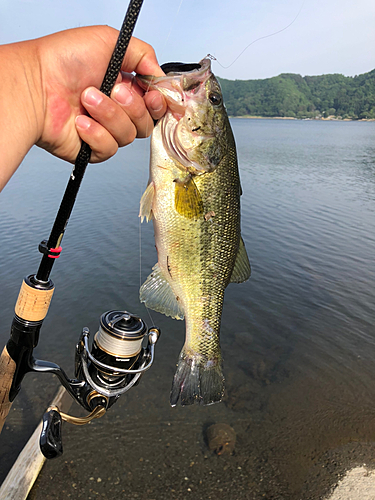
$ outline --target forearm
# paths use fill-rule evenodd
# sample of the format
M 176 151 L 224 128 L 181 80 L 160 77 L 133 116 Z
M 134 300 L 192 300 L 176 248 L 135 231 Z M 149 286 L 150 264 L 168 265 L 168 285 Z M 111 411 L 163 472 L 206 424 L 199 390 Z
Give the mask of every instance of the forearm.
M 43 125 L 43 104 L 42 89 L 37 49 L 37 44 L 33 41 L 18 43 L 0 46 L 0 66 L 1 70 L 0 87 L 0 192 L 18 167 L 29 150 L 39 139 Z

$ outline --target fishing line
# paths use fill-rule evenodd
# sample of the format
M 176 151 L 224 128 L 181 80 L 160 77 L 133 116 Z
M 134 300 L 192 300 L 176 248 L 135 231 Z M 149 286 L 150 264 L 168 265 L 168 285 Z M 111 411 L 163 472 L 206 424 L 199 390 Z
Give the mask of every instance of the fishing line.
M 216 61 L 223 69 L 229 69 L 243 54 L 248 48 L 257 42 L 264 39 L 269 38 L 276 35 L 281 33 L 286 30 L 295 23 L 299 16 L 304 6 L 306 0 L 303 0 L 300 8 L 297 14 L 294 18 L 288 25 L 283 28 L 272 33 L 258 38 L 254 40 L 246 46 L 232 62 L 230 65 L 226 66 L 222 65 L 217 58 L 211 55 L 208 55 L 209 58 Z M 139 287 L 143 286 L 142 285 L 142 225 L 141 218 L 139 218 Z M 160 53 L 164 52 L 171 34 L 177 18 L 181 9 L 184 0 L 181 0 L 178 7 L 173 19 L 171 23 L 171 27 L 167 36 L 163 47 Z M 144 304 L 146 310 L 150 318 L 152 324 L 154 324 L 149 308 Z M 151 82 L 149 82 L 149 86 L 146 92 L 148 91 L 151 85 Z M 148 129 L 146 129 L 146 138 L 148 135 Z M 141 195 L 144 193 L 141 191 Z
M 139 289 L 140 289 L 143 283 L 142 282 L 142 223 L 141 218 L 140 216 L 138 221 L 139 229 Z M 144 306 L 149 316 L 152 325 L 154 325 L 155 324 L 151 315 L 150 311 L 147 307 L 145 303 L 143 303 Z M 141 197 L 143 193 L 142 189 L 143 189 L 141 186 L 140 193 Z M 146 132 L 148 132 L 147 129 Z
M 181 0 L 180 4 L 179 5 L 176 13 L 172 22 L 171 23 L 171 27 L 169 32 L 167 36 L 163 47 L 161 52 L 163 52 L 164 51 L 171 34 L 172 30 L 174 26 L 180 10 L 184 0 Z
M 208 55 L 209 58 L 216 61 L 223 69 L 229 69 L 244 53 L 249 47 L 253 45 L 257 42 L 264 39 L 269 38 L 276 35 L 281 33 L 291 27 L 295 23 L 299 16 L 304 6 L 306 0 L 303 0 L 300 8 L 297 14 L 294 18 L 288 25 L 281 29 L 267 35 L 259 37 L 248 44 L 239 54 L 232 62 L 229 66 L 225 66 L 220 63 L 217 58 L 211 55 Z M 142 225 L 141 218 L 139 218 L 139 286 L 142 287 Z M 181 9 L 184 0 L 181 0 L 178 7 L 174 17 L 173 22 L 171 22 L 171 27 L 167 36 L 163 47 L 160 53 L 164 52 L 171 34 L 177 18 Z M 148 314 L 152 324 L 154 324 L 151 314 L 150 309 L 144 304 L 146 310 Z M 150 89 L 151 82 L 149 82 L 149 86 L 146 92 Z M 146 138 L 148 134 L 148 130 L 146 128 Z M 143 191 L 140 192 L 143 194 Z
M 155 323 L 152 317 L 150 309 L 144 304 L 146 310 L 148 314 L 150 319 L 150 323 L 151 325 L 155 325 Z
M 142 225 L 141 219 L 139 216 L 139 288 L 141 288 L 142 284 L 142 229 L 141 231 Z M 149 316 L 152 325 L 156 324 L 153 320 L 151 313 L 149 309 L 144 302 L 143 304 Z
M 142 219 L 143 218 L 139 217 L 139 270 L 139 289 L 140 289 L 143 283 L 142 282 Z M 154 325 L 155 324 L 151 315 L 151 313 L 149 309 L 144 302 L 143 304 L 149 316 L 152 325 Z M 142 196 L 144 188 L 141 187 L 140 192 L 140 200 Z M 146 94 L 149 90 L 152 82 L 149 82 L 148 87 L 146 91 Z M 147 138 L 149 131 L 148 126 L 147 124 L 146 131 L 146 136 Z M 145 161 L 145 164 L 147 164 L 147 161 Z M 144 147 L 143 149 L 145 151 L 146 151 Z M 147 160 L 150 161 L 150 159 Z
M 302 10 L 306 0 L 303 0 L 303 1 L 299 10 L 296 16 L 295 17 L 288 25 L 281 29 L 277 31 L 267 35 L 258 38 L 253 41 L 247 45 L 233 61 L 230 65 L 226 66 L 222 65 L 218 60 L 218 59 L 213 56 L 209 56 L 212 57 L 210 58 L 216 61 L 223 69 L 227 69 L 231 67 L 243 54 L 248 48 L 257 42 L 263 39 L 265 39 L 276 35 L 286 30 L 291 26 L 292 26 L 299 16 Z
M 139 268 L 139 286 L 142 287 L 142 225 L 141 218 L 139 218 L 139 261 L 140 259 Z M 164 52 L 176 21 L 178 16 L 184 0 L 181 0 L 174 17 L 171 23 L 171 27 L 165 41 L 163 48 L 161 49 L 161 53 Z M 151 324 L 155 324 L 152 317 L 150 310 L 144 302 L 144 306 L 150 318 Z M 150 90 L 151 82 L 149 82 L 147 90 L 145 91 L 146 93 Z M 146 137 L 149 131 L 147 126 L 146 131 Z M 144 193 L 141 191 L 141 195 Z

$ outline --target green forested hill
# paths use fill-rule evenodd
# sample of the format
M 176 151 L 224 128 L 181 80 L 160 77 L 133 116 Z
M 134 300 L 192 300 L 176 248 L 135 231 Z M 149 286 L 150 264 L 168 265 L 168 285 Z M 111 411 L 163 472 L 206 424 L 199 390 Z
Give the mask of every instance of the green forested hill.
M 297 74 L 282 74 L 276 77 L 262 80 L 230 80 L 219 78 L 228 112 L 232 116 L 240 116 L 247 115 L 269 117 L 292 117 L 303 118 L 326 117 L 332 115 L 337 117 L 354 119 L 375 118 L 375 70 L 368 73 L 349 78 L 339 74 L 330 74 L 318 76 L 307 76 L 303 77 Z

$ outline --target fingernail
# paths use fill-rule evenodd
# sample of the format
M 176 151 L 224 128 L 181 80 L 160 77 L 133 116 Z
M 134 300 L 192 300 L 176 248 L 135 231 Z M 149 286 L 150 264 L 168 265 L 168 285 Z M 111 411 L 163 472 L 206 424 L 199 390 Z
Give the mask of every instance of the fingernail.
M 124 84 L 119 84 L 114 87 L 113 93 L 113 97 L 119 104 L 124 105 L 130 105 L 133 99 L 133 96 L 131 92 L 128 87 Z
M 99 105 L 102 101 L 103 99 L 103 95 L 97 89 L 93 88 L 89 88 L 86 92 L 84 96 L 84 102 L 90 105 L 95 106 Z
M 78 115 L 75 120 L 76 126 L 81 129 L 86 130 L 90 127 L 91 123 L 89 117 L 88 117 L 84 115 Z
M 157 94 L 152 100 L 150 103 L 150 109 L 151 107 L 152 111 L 157 112 L 161 110 L 163 106 L 163 99 L 161 95 L 159 94 Z

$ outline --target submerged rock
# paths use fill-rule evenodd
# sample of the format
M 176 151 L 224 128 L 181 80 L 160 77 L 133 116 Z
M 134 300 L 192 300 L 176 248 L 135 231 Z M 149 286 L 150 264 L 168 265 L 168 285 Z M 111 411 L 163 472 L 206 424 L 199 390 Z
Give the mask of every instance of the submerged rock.
M 236 438 L 236 434 L 232 427 L 227 424 L 221 423 L 210 425 L 210 427 L 207 430 L 207 437 L 208 445 L 209 449 L 219 455 L 228 454 L 233 453 L 235 446 Z

